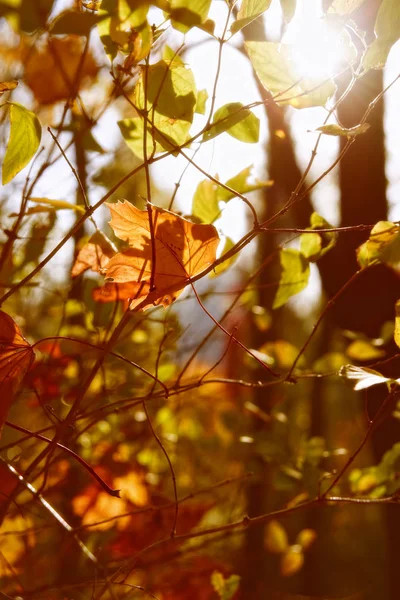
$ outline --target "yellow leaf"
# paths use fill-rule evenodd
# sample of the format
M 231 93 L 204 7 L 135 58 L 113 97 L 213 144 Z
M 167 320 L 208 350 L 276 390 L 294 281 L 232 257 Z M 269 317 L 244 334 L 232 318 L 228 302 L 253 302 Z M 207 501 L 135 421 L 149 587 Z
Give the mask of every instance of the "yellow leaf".
M 18 103 L 10 103 L 10 134 L 2 166 L 2 184 L 4 185 L 10 182 L 31 160 L 35 154 L 39 146 L 41 138 L 41 126 L 39 121 L 35 114 Z
M 286 552 L 289 546 L 287 534 L 285 530 L 281 524 L 277 520 L 272 520 L 266 525 L 264 537 L 264 545 L 267 550 L 272 553 L 279 554 Z
M 286 577 L 291 576 L 297 573 L 302 567 L 304 563 L 304 555 L 301 546 L 297 545 L 292 545 L 288 550 L 281 558 L 281 563 L 280 568 L 282 576 Z
M 85 211 L 84 207 L 70 203 L 66 201 L 54 199 L 44 198 L 37 197 L 39 198 L 30 197 L 29 200 L 32 202 L 46 205 L 56 210 L 60 210 L 65 209 L 74 210 L 77 212 L 84 213 Z
M 308 550 L 317 538 L 317 534 L 315 530 L 311 529 L 304 529 L 299 532 L 299 533 L 296 539 L 296 545 L 300 545 L 301 546 L 303 550 Z

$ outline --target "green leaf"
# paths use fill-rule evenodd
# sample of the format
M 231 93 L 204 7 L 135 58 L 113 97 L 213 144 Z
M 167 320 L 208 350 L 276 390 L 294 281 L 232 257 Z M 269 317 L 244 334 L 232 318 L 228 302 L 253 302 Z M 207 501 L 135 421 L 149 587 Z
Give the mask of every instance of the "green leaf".
M 129 23 L 129 26 L 133 28 L 140 27 L 146 20 L 150 5 L 150 2 L 147 0 L 118 0 L 118 4 L 119 6 L 118 10 L 121 21 Z
M 293 48 L 288 45 L 273 42 L 255 41 L 245 42 L 246 49 L 253 67 L 262 85 L 275 97 L 275 101 L 279 104 L 289 104 L 297 108 L 303 108 L 313 106 L 324 106 L 329 98 L 335 93 L 336 87 L 333 81 L 325 78 L 315 79 L 303 79 L 296 70 L 292 58 Z
M 82 138 L 82 146 L 83 146 L 85 150 L 98 153 L 100 154 L 104 154 L 105 152 L 101 145 L 100 145 L 94 137 L 91 131 L 92 130 L 87 130 L 84 134 Z
M 102 19 L 96 13 L 84 12 L 73 10 L 69 10 L 60 14 L 52 23 L 50 30 L 53 35 L 57 35 L 74 34 L 84 36 L 88 36 L 91 29 Z
M 309 278 L 310 270 L 309 263 L 302 253 L 294 249 L 282 249 L 280 253 L 281 277 L 280 275 L 279 286 L 273 304 L 273 309 L 276 309 L 284 305 L 290 297 L 300 292 L 307 286 Z
M 216 25 L 215 21 L 211 19 L 208 19 L 203 23 L 199 25 L 198 24 L 198 28 L 213 36 L 214 38 L 215 25 Z
M 263 360 L 274 368 L 285 369 L 290 369 L 298 356 L 299 350 L 296 346 L 285 340 L 274 340 L 276 341 L 267 342 L 260 347 L 258 351 L 261 355 L 265 357 Z M 298 367 L 304 367 L 305 363 L 304 356 L 301 356 L 298 362 Z
M 334 0 L 331 5 L 329 9 L 329 13 L 335 13 L 341 15 L 346 15 L 350 14 L 360 7 L 366 0 Z
M 351 360 L 360 361 L 367 361 L 378 360 L 384 357 L 386 353 L 382 349 L 375 346 L 367 340 L 354 340 L 346 349 L 346 354 Z
M 314 362 L 312 366 L 312 370 L 317 373 L 332 373 L 337 371 L 348 362 L 348 361 L 344 354 L 337 352 L 331 352 L 324 354 Z
M 359 135 L 364 133 L 369 129 L 370 125 L 367 123 L 363 123 L 356 126 L 349 128 L 342 127 L 336 124 L 328 124 L 317 128 L 316 131 L 321 132 L 326 135 L 347 137 L 348 138 L 353 138 Z
M 200 182 L 197 187 L 193 197 L 192 208 L 192 214 L 202 222 L 205 223 L 212 223 L 219 217 L 221 212 L 219 207 L 218 198 L 218 185 L 209 179 L 207 179 Z
M 217 110 L 214 114 L 212 125 L 203 135 L 203 141 L 207 141 L 219 135 L 224 132 L 241 141 L 249 143 L 254 143 L 258 142 L 259 136 L 259 119 L 248 109 L 243 107 L 241 103 L 236 102 L 226 104 Z
M 102 0 L 98 15 L 100 19 L 98 26 L 99 35 L 109 59 L 112 61 L 120 50 L 129 54 L 132 49 L 132 35 L 137 28 L 143 32 L 142 26 L 145 24 L 150 2 L 137 0 Z
M 300 237 L 300 249 L 303 255 L 311 262 L 315 262 L 335 246 L 338 234 L 335 232 L 330 233 L 326 232 L 320 233 L 303 233 Z M 332 226 L 321 216 L 315 212 L 311 216 L 310 223 L 311 225 L 310 230 L 331 228 Z
M 125 142 L 132 152 L 137 156 L 143 160 L 144 120 L 139 117 L 129 119 L 125 119 L 117 122 Z M 146 143 L 147 155 L 148 157 L 154 153 L 156 154 L 162 152 L 163 148 L 156 140 L 156 134 L 153 136 L 150 128 L 148 127 L 147 132 Z
M 162 55 L 162 59 L 166 62 L 169 63 L 173 61 L 177 61 L 179 64 L 184 65 L 184 62 L 177 52 L 167 45 L 165 45 L 163 49 Z
M 231 600 L 235 594 L 239 587 L 240 579 L 239 575 L 232 575 L 225 579 L 222 573 L 214 571 L 211 576 L 211 582 L 214 589 L 217 593 L 220 599 L 221 600 Z
M 211 0 L 170 0 L 170 9 L 169 9 L 172 26 L 180 32 L 185 33 L 194 26 L 199 26 L 206 21 L 211 3 Z
M 15 103 L 10 103 L 10 134 L 2 168 L 2 180 L 3 186 L 9 182 L 28 164 L 35 154 L 39 146 L 41 138 L 41 126 L 39 121 L 35 114 L 19 104 Z
M 206 104 L 208 97 L 208 93 L 206 89 L 198 90 L 195 108 L 196 113 L 204 115 L 206 111 Z
M 271 3 L 271 0 L 243 0 L 241 6 L 240 10 L 238 12 L 236 21 L 234 21 L 231 27 L 231 32 L 235 33 L 243 28 L 260 16 L 268 9 Z
M 379 8 L 375 24 L 375 33 L 377 37 L 369 47 L 363 58 L 363 66 L 365 70 L 374 69 L 379 69 L 384 67 L 389 53 L 392 47 L 400 37 L 400 13 L 398 0 L 383 0 Z
M 256 180 L 252 184 L 247 180 L 251 177 L 252 164 L 241 171 L 236 175 L 225 182 L 225 184 L 240 194 L 245 194 L 257 190 L 270 187 L 273 185 L 273 181 L 269 180 L 266 181 Z M 219 186 L 218 191 L 218 200 L 227 202 L 236 196 L 235 194 Z
M 139 110 L 148 111 L 150 122 L 147 126 L 150 137 L 154 137 L 163 149 L 170 150 L 185 143 L 193 120 L 197 97 L 197 92 L 194 77 L 192 71 L 179 61 L 168 62 L 161 60 L 142 71 L 134 90 L 134 104 Z M 147 101 L 147 107 L 145 107 L 145 96 Z
M 281 7 L 284 18 L 287 24 L 288 23 L 292 20 L 296 10 L 296 4 L 297 0 L 280 0 Z
M 363 268 L 382 262 L 393 268 L 397 267 L 400 262 L 400 229 L 399 225 L 386 221 L 379 221 L 372 229 L 368 240 L 358 247 L 356 252 L 359 265 Z
M 211 278 L 216 277 L 220 275 L 229 269 L 232 264 L 238 259 L 238 255 L 236 254 L 228 258 L 223 262 L 215 267 L 213 271 L 210 272 L 209 277 Z M 230 237 L 226 237 L 224 246 L 221 253 L 222 257 L 229 251 L 234 247 L 235 243 Z

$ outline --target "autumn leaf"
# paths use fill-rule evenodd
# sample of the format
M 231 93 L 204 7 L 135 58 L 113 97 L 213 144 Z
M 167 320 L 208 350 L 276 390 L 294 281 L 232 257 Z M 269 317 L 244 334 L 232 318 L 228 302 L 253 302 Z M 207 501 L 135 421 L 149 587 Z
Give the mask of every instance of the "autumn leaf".
M 17 515 L 7 516 L 2 523 L 0 531 L 0 552 L 2 559 L 0 562 L 0 579 L 4 585 L 4 578 L 8 577 L 14 579 L 24 571 L 24 562 L 35 544 L 34 523 L 32 519 L 29 515 L 17 513 Z M 3 477 L 3 469 L 8 471 L 7 466 L 3 465 L 0 472 Z M 6 534 L 7 531 L 15 532 L 12 536 Z M 19 482 L 14 476 L 15 485 Z
M 106 492 L 98 492 L 96 486 L 92 484 L 87 487 L 81 495 L 76 496 L 73 500 L 73 509 L 75 513 L 82 517 L 82 524 L 83 524 L 99 531 L 104 530 L 108 530 L 115 526 L 120 531 L 127 527 L 131 518 L 128 513 L 131 511 L 133 506 L 140 507 L 146 506 L 149 502 L 149 495 L 148 490 L 145 484 L 144 475 L 141 471 L 132 471 L 124 476 L 113 478 L 113 485 L 117 485 L 121 492 L 121 497 L 115 497 L 111 498 Z
M 5 82 L 0 82 L 0 95 L 1 95 L 6 92 L 11 91 L 17 87 L 19 82 L 16 80 L 13 80 Z
M 98 68 L 90 52 L 85 55 L 83 66 L 80 65 L 84 46 L 83 40 L 76 36 L 69 36 L 61 39 L 53 38 L 44 46 L 30 48 L 25 67 L 25 81 L 34 93 L 37 101 L 43 105 L 52 104 L 58 101 L 67 99 L 80 89 L 80 81 L 86 78 L 92 78 L 96 76 Z M 79 82 L 75 81 L 79 73 L 80 78 Z
M 103 268 L 104 268 L 110 259 L 117 252 L 111 241 L 101 232 L 97 231 L 81 249 L 77 256 L 71 271 L 71 276 L 75 277 L 89 269 L 98 272 Z
M 108 281 L 120 284 L 130 282 L 133 286 L 131 307 L 143 310 L 155 304 L 170 305 L 179 295 L 192 277 L 199 274 L 215 261 L 219 237 L 213 225 L 194 224 L 175 214 L 153 206 L 151 211 L 154 240 L 152 240 L 148 211 L 141 211 L 128 202 L 119 202 L 115 204 L 108 204 L 112 217 L 110 224 L 116 236 L 128 243 L 130 247 L 112 257 L 103 270 Z M 149 288 L 153 282 L 153 289 Z
M 0 310 L 0 431 L 7 417 L 8 412 L 14 397 L 19 388 L 26 373 L 32 364 L 34 357 L 34 352 L 31 346 L 23 336 L 18 326 L 12 318 L 4 312 Z

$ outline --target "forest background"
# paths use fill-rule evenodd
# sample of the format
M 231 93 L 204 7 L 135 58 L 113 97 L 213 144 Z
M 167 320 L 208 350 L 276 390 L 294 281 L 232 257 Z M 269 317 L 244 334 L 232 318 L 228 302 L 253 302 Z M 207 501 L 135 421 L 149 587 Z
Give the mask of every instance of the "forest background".
M 0 0 L 1 188 L 0 305 L 0 597 L 26 600 L 247 599 L 340 598 L 344 600 L 386 600 L 399 598 L 399 464 L 400 230 L 396 195 L 399 181 L 396 171 L 399 93 L 400 6 L 397 0 L 157 0 L 75 0 Z

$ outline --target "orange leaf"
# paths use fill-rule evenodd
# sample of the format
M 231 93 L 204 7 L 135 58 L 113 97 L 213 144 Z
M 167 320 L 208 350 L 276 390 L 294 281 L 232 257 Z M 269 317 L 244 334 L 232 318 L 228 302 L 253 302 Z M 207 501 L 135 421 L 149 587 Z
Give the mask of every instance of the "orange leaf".
M 92 78 L 96 76 L 98 68 L 90 52 L 85 55 L 83 66 L 81 62 L 84 48 L 84 41 L 76 36 L 68 36 L 60 39 L 52 38 L 44 45 L 36 45 L 28 50 L 25 66 L 25 82 L 30 87 L 39 103 L 43 105 L 52 104 L 58 101 L 67 99 L 76 94 L 80 87 L 80 82 L 87 77 Z M 75 82 L 78 73 L 80 75 L 79 82 Z
M 7 417 L 8 412 L 14 397 L 19 388 L 26 373 L 30 367 L 34 358 L 34 352 L 31 346 L 23 336 L 18 326 L 10 316 L 2 311 L 0 311 L 0 431 Z
M 97 231 L 81 249 L 77 256 L 71 272 L 71 276 L 75 277 L 89 269 L 98 272 L 105 267 L 111 257 L 116 254 L 116 250 L 111 242 L 104 234 L 99 231 Z
M 119 284 L 129 282 L 136 284 L 135 292 L 130 307 L 144 310 L 155 304 L 169 305 L 178 297 L 191 278 L 201 273 L 215 261 L 219 237 L 214 225 L 195 224 L 173 213 L 153 206 L 151 211 L 153 224 L 154 242 L 152 242 L 148 211 L 141 211 L 128 202 L 119 202 L 115 204 L 108 204 L 112 217 L 110 224 L 116 236 L 129 243 L 130 248 L 119 253 L 112 257 L 103 270 L 108 280 Z M 151 278 L 154 269 L 154 288 L 150 290 Z M 155 257 L 153 262 L 153 245 Z
M 109 494 L 103 491 L 99 492 L 96 486 L 92 484 L 88 486 L 80 495 L 75 496 L 72 502 L 74 512 L 82 517 L 82 525 L 90 525 L 93 530 L 103 531 L 115 528 L 120 531 L 124 530 L 128 526 L 131 519 L 128 511 L 132 511 L 133 506 L 140 507 L 146 506 L 149 502 L 149 493 L 145 483 L 143 472 L 132 471 L 124 476 L 113 478 L 113 485 L 118 485 L 121 490 L 121 497 L 116 497 L 110 498 Z
M 17 87 L 19 82 L 15 80 L 11 80 L 13 81 L 1 82 L 0 85 L 0 95 L 4 93 L 12 90 L 16 88 Z

